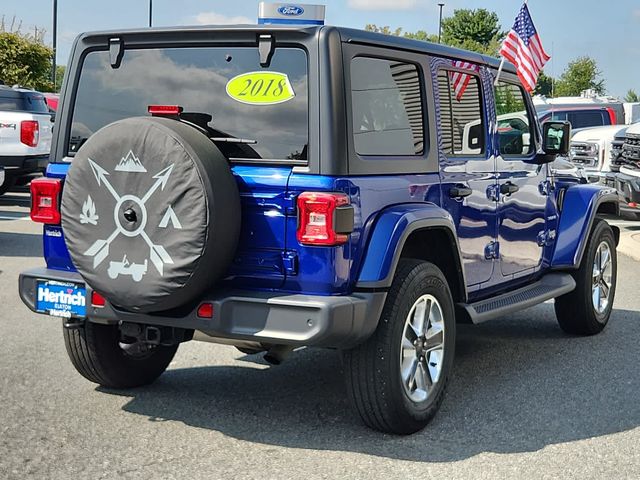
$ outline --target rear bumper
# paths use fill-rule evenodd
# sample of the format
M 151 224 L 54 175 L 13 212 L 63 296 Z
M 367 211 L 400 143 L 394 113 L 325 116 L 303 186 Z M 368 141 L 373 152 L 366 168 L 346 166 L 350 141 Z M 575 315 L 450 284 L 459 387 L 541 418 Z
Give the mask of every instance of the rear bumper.
M 45 171 L 49 160 L 49 155 L 20 155 L 18 156 L 0 156 L 0 166 L 4 166 L 7 175 L 18 175 Z
M 212 319 L 199 318 L 196 313 L 199 304 L 178 315 L 142 314 L 120 310 L 108 303 L 103 307 L 97 308 L 87 305 L 87 320 L 98 323 L 115 323 L 121 321 L 158 326 L 167 326 L 198 330 L 214 337 L 298 346 L 316 346 L 338 348 L 349 348 L 361 343 L 372 334 L 376 327 L 386 298 L 386 292 L 371 292 L 355 293 L 349 296 L 316 296 L 293 294 L 288 295 L 271 292 L 237 291 L 213 291 L 203 296 L 199 302 L 213 302 L 214 315 Z M 79 273 L 39 268 L 23 272 L 19 279 L 19 290 L 21 299 L 32 311 L 36 312 L 37 280 L 52 280 L 85 284 Z M 87 302 L 91 297 L 91 287 L 87 286 Z

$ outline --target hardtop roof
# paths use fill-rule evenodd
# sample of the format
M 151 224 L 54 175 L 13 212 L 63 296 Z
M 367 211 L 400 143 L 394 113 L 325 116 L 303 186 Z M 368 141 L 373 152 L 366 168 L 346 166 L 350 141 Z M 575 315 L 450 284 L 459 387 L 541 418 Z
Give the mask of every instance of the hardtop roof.
M 212 25 L 142 28 L 89 32 L 80 34 L 78 39 L 90 38 L 98 36 L 113 37 L 118 35 L 147 36 L 155 34 L 174 34 L 180 31 L 191 33 L 206 32 L 233 32 L 246 31 L 259 33 L 272 32 L 294 32 L 313 36 L 318 35 L 321 30 L 334 29 L 338 31 L 343 42 L 365 44 L 406 50 L 466 61 L 498 69 L 500 59 L 485 55 L 444 45 L 351 28 L 326 25 L 322 26 L 252 25 Z M 516 74 L 516 68 L 509 62 L 505 60 L 503 71 Z

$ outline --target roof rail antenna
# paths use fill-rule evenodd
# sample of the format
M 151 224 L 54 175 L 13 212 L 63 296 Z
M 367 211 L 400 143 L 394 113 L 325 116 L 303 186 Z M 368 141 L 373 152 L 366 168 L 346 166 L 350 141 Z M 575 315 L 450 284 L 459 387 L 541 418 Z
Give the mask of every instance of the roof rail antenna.
M 258 24 L 265 25 L 324 25 L 325 17 L 325 5 L 314 5 L 290 3 L 276 3 L 260 2 L 258 16 Z

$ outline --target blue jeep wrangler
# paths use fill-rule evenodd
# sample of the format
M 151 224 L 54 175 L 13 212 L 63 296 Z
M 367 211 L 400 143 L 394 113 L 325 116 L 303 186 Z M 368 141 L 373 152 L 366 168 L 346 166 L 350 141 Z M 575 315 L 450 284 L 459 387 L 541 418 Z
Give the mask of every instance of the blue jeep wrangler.
M 348 395 L 366 425 L 385 432 L 410 433 L 425 427 L 441 404 L 453 364 L 457 322 L 484 322 L 553 299 L 560 328 L 573 335 L 600 333 L 610 319 L 616 288 L 616 248 L 619 232 L 602 218 L 618 211 L 617 191 L 555 174 L 548 164 L 568 150 L 569 126 L 555 121 L 539 127 L 532 102 L 509 64 L 495 83 L 499 61 L 478 54 L 418 41 L 329 26 L 243 26 L 119 31 L 84 34 L 76 40 L 64 86 L 52 154 L 46 177 L 32 184 L 32 219 L 44 224 L 45 267 L 21 273 L 19 284 L 21 298 L 32 311 L 63 318 L 64 337 L 70 360 L 83 377 L 109 388 L 129 388 L 151 383 L 167 368 L 181 342 L 197 339 L 233 345 L 247 353 L 265 352 L 265 359 L 276 364 L 298 346 L 327 347 L 343 352 Z M 497 125 L 496 116 L 511 114 L 520 120 Z

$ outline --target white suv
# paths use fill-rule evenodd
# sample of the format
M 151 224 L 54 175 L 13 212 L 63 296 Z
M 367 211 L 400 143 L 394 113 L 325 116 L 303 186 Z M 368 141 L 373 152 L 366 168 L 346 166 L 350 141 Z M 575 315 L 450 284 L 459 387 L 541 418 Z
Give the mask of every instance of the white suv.
M 17 182 L 35 174 L 44 171 L 48 162 L 52 136 L 52 124 L 50 111 L 43 95 L 38 92 L 22 88 L 11 88 L 0 84 L 0 167 L 4 167 L 5 181 L 0 187 L 0 195 L 3 194 Z

